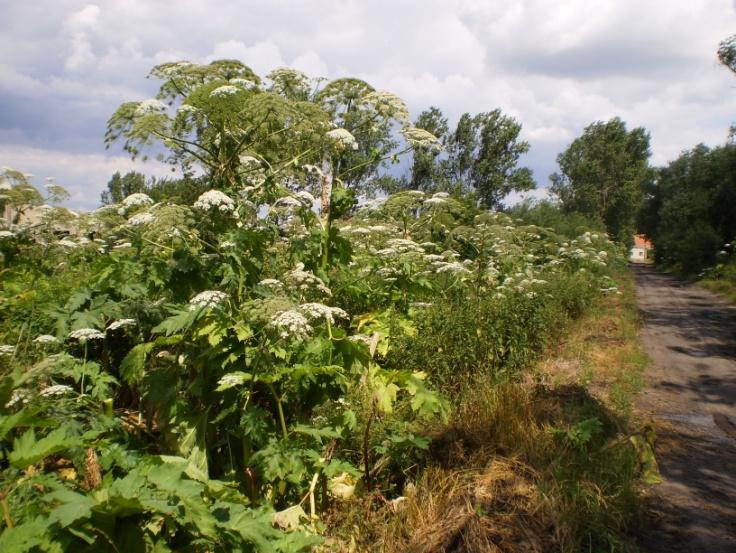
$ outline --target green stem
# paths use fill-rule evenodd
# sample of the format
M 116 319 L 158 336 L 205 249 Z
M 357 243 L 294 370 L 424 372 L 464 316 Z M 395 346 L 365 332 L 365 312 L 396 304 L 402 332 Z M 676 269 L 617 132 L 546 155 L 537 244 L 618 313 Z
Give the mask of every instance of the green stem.
M 84 395 L 85 391 L 85 386 L 86 364 L 87 360 L 88 348 L 87 342 L 85 339 L 84 348 L 84 356 L 82 369 L 81 382 L 80 389 L 81 387 L 81 394 Z
M 281 399 L 272 384 L 269 384 L 268 386 L 276 401 L 278 414 L 283 437 L 286 440 L 288 437 L 288 433 L 285 420 Z

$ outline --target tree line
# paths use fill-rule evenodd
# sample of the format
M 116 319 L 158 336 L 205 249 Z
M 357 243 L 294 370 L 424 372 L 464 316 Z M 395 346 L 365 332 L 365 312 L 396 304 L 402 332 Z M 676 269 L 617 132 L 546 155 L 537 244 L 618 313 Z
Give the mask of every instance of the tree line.
M 170 106 L 178 102 L 177 116 L 169 119 L 158 104 L 124 103 L 108 121 L 107 145 L 119 140 L 133 157 L 140 156 L 145 148 L 157 142 L 169 149 L 165 159 L 182 171 L 183 178 L 146 181 L 142 173 L 114 174 L 102 196 L 102 204 L 117 203 L 132 192 L 147 192 L 156 201 L 167 198 L 189 203 L 207 188 L 223 188 L 249 178 L 242 166 L 258 142 L 257 160 L 272 164 L 320 163 L 320 158 L 309 159 L 309 133 L 318 125 L 347 130 L 352 140 L 339 154 L 334 166 L 336 185 L 356 196 L 371 197 L 408 190 L 449 193 L 492 209 L 505 209 L 504 200 L 511 192 L 525 192 L 537 187 L 531 170 L 519 164 L 531 145 L 521 138 L 522 123 L 497 108 L 487 112 L 462 114 L 453 128 L 439 107 L 426 108 L 411 124 L 411 133 L 399 130 L 396 123 L 409 117 L 405 106 L 357 78 L 336 79 L 319 89 L 319 81 L 293 70 L 279 69 L 266 76 L 272 84 L 266 86 L 248 67 L 237 61 L 221 60 L 205 66 L 179 63 L 156 66 L 151 74 L 165 81 L 159 97 Z M 558 229 L 596 226 L 625 247 L 631 246 L 635 232 L 643 233 L 654 242 L 657 261 L 691 275 L 714 263 L 736 235 L 734 205 L 734 142 L 712 149 L 700 144 L 662 168 L 651 167 L 650 133 L 642 127 L 628 129 L 625 121 L 618 117 L 592 123 L 557 156 L 558 171 L 550 175 L 552 200 L 518 205 L 510 211 L 533 222 L 552 224 Z M 294 128 L 301 159 L 276 159 L 272 152 L 285 150 L 281 128 Z M 736 73 L 736 37 L 722 42 L 718 53 L 721 63 Z M 403 173 L 390 165 L 398 164 L 400 155 L 411 151 L 411 159 Z M 273 93 L 263 105 L 254 101 L 256 87 Z M 319 178 L 301 179 L 314 189 Z M 222 86 L 222 82 L 236 83 L 251 95 L 230 85 Z M 299 177 L 291 175 L 295 187 Z M 200 86 L 212 80 L 212 87 Z

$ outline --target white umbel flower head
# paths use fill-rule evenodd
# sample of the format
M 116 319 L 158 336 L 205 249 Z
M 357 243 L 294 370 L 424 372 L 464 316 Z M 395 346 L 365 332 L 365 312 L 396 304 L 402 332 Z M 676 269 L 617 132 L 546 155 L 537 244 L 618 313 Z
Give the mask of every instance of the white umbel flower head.
M 267 278 L 262 280 L 258 283 L 259 286 L 270 287 L 282 287 L 283 285 L 279 280 L 271 278 Z
M 82 328 L 73 331 L 69 333 L 69 337 L 77 340 L 81 343 L 85 343 L 90 340 L 104 339 L 105 335 L 98 330 L 90 328 Z
M 284 279 L 290 285 L 301 291 L 305 291 L 313 288 L 318 290 L 324 294 L 330 296 L 332 295 L 331 291 L 324 283 L 321 279 L 309 271 L 304 271 L 304 263 L 298 263 L 295 269 L 285 274 Z
M 65 385 L 53 385 L 45 388 L 41 390 L 40 395 L 44 397 L 53 397 L 65 395 L 73 391 L 72 387 Z
M 233 199 L 221 192 L 213 189 L 201 194 L 193 206 L 196 209 L 207 211 L 211 209 L 216 209 L 222 213 L 230 213 L 235 211 L 235 203 Z
M 30 395 L 26 390 L 21 389 L 17 389 L 13 391 L 9 400 L 5 405 L 6 408 L 10 408 L 18 405 L 22 405 L 28 402 Z
M 215 306 L 225 301 L 229 297 L 226 293 L 214 290 L 207 290 L 209 291 L 204 291 L 198 294 L 189 301 L 189 310 L 193 311 L 199 308 L 203 308 Z
M 121 319 L 114 321 L 107 326 L 107 330 L 112 331 L 122 328 L 136 326 L 137 322 L 135 319 L 129 318 L 124 318 L 126 319 Z
M 0 357 L 5 356 L 12 356 L 15 352 L 15 346 L 9 345 L 0 345 Z
M 349 314 L 340 308 L 328 306 L 320 303 L 312 302 L 299 305 L 299 310 L 307 316 L 311 320 L 323 318 L 331 324 L 335 324 L 335 317 L 345 319 L 349 318 Z
M 357 150 L 358 148 L 358 143 L 354 136 L 347 130 L 343 128 L 339 128 L 328 131 L 326 134 L 327 137 L 336 142 L 342 146 L 346 148 Z
M 6 230 L 0 230 L 0 239 L 9 238 L 13 238 L 15 235 L 12 231 Z
M 60 341 L 56 337 L 52 335 L 45 334 L 37 337 L 33 340 L 35 343 L 43 345 L 57 344 Z
M 272 318 L 269 324 L 279 331 L 279 335 L 283 338 L 291 338 L 301 339 L 307 337 L 313 330 L 305 316 L 298 311 L 292 309 L 281 313 Z
M 216 88 L 210 93 L 210 97 L 218 98 L 230 96 L 242 91 L 243 89 L 240 87 L 232 85 L 223 85 L 217 88 Z
M 425 129 L 413 127 L 406 127 L 400 131 L 411 146 L 416 147 L 430 149 L 436 151 L 441 150 L 441 145 L 435 135 Z
M 142 116 L 154 113 L 163 113 L 166 109 L 166 105 L 158 99 L 146 99 L 139 103 L 135 111 L 135 116 Z
M 145 225 L 151 223 L 155 220 L 155 216 L 153 214 L 146 212 L 138 213 L 130 217 L 127 222 L 127 225 L 135 227 Z
M 75 242 L 71 240 L 67 239 L 63 239 L 58 242 L 58 245 L 69 248 L 76 248 L 80 245 Z
M 122 200 L 122 205 L 127 208 L 152 205 L 154 203 L 152 199 L 146 194 L 142 193 L 132 193 Z

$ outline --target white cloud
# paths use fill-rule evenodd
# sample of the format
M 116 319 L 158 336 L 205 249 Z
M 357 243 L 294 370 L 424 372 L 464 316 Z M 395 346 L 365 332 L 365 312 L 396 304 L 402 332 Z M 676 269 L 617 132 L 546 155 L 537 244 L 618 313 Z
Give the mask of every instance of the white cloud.
M 220 42 L 215 45 L 212 53 L 206 56 L 204 61 L 209 62 L 219 59 L 237 59 L 242 61 L 252 69 L 259 75 L 264 75 L 275 68 L 285 65 L 278 46 L 270 41 L 265 41 L 256 43 L 252 46 L 247 46 L 242 42 L 235 40 L 229 40 L 224 42 Z
M 430 105 L 439 106 L 453 122 L 464 112 L 488 111 L 498 107 L 520 120 L 533 149 L 526 158 L 542 185 L 554 166 L 554 156 L 592 122 L 620 115 L 631 127 L 644 126 L 652 133 L 653 160 L 659 164 L 701 141 L 711 145 L 722 142 L 736 113 L 736 78 L 717 64 L 715 53 L 719 41 L 736 30 L 736 13 L 731 3 L 720 0 L 671 0 L 665 3 L 636 0 L 519 0 L 493 3 L 486 0 L 422 0 L 357 2 L 272 0 L 236 2 L 181 0 L 173 10 L 171 3 L 139 0 L 109 0 L 105 2 L 37 0 L 33 2 L 7 2 L 3 9 L 3 28 L 0 39 L 0 141 L 28 151 L 52 151 L 53 155 L 27 158 L 36 174 L 59 172 L 52 164 L 79 162 L 88 154 L 98 161 L 76 169 L 75 178 L 92 183 L 101 177 L 93 167 L 111 168 L 112 158 L 102 155 L 102 137 L 107 118 L 121 102 L 153 96 L 157 82 L 144 78 L 154 64 L 181 59 L 204 62 L 220 58 L 239 58 L 262 76 L 278 66 L 293 66 L 313 76 L 363 78 L 377 88 L 394 91 L 406 99 L 414 116 Z
M 99 206 L 101 194 L 114 172 L 138 171 L 150 176 L 163 177 L 172 177 L 171 167 L 155 161 L 147 162 L 133 161 L 126 157 L 100 154 L 72 154 L 62 151 L 38 149 L 0 143 L 0 158 L 2 165 L 34 174 L 34 185 L 41 186 L 45 177 L 53 175 L 57 183 L 67 188 L 71 196 L 68 205 L 75 208 L 93 209 Z

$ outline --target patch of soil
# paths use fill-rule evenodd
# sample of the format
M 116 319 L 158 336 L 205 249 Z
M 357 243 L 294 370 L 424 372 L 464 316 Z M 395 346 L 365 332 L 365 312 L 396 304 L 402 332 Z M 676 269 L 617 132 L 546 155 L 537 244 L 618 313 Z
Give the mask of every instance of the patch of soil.
M 648 387 L 642 394 L 638 406 L 645 416 L 651 417 L 657 429 L 658 437 L 655 449 L 664 482 L 649 489 L 645 501 L 647 519 L 641 534 L 641 548 L 648 553 L 736 553 L 736 309 L 708 292 L 659 273 L 652 266 L 635 265 L 638 303 L 643 317 L 642 340 L 652 362 L 648 377 Z

